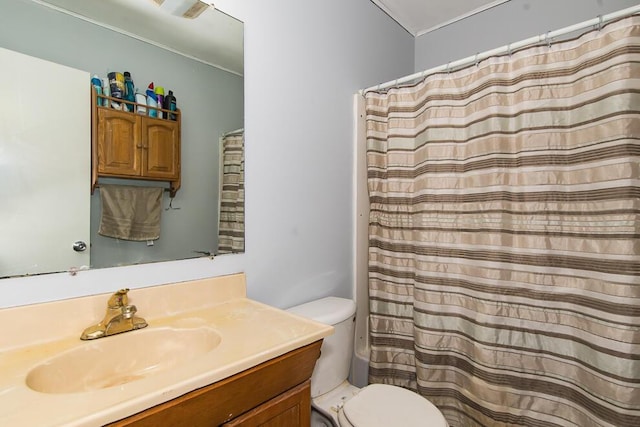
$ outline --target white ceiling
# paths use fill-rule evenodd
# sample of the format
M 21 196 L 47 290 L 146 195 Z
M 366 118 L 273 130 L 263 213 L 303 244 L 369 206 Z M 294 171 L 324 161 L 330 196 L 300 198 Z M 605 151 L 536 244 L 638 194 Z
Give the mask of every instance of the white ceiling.
M 164 0 L 164 7 L 159 7 L 154 0 L 33 0 L 33 1 L 125 33 L 237 74 L 243 75 L 243 23 L 217 10 L 213 7 L 209 7 L 199 16 L 193 19 L 172 15 L 166 5 L 185 3 L 188 7 L 199 0 Z M 414 36 L 418 36 L 510 0 L 370 0 Z M 212 0 L 202 0 L 211 5 Z
M 510 0 L 371 0 L 411 34 L 415 36 L 421 35 L 501 4 Z
M 189 19 L 174 15 L 165 7 L 159 7 L 155 0 L 31 0 L 37 3 L 52 6 L 59 10 L 71 13 L 95 23 L 133 35 L 137 38 L 232 72 L 243 76 L 243 23 L 211 7 L 194 19 Z M 170 3 L 194 4 L 197 0 L 165 0 L 165 6 Z

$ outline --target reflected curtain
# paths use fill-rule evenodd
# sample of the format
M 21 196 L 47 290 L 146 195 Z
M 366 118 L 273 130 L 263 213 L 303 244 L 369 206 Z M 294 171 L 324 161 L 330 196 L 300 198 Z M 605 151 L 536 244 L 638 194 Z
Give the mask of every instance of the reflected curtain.
M 244 252 L 245 233 L 244 216 L 244 133 L 240 132 L 226 135 L 221 138 L 221 180 L 218 249 L 219 254 Z
M 370 197 L 369 256 L 370 330 L 371 347 L 370 382 L 392 384 L 415 390 L 441 408 L 452 427 L 483 426 L 640 426 L 640 242 L 639 238 L 640 185 L 640 17 L 629 17 L 563 43 L 533 47 L 483 61 L 465 69 L 432 75 L 413 86 L 366 94 L 368 184 Z

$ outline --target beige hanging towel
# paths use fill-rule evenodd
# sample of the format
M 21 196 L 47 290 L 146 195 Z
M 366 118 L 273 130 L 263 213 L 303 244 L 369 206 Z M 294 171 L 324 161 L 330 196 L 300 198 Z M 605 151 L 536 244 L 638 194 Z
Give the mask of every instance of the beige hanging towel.
M 158 187 L 149 187 L 106 185 L 99 186 L 102 206 L 102 214 L 98 233 L 103 236 L 136 241 L 148 241 L 158 239 L 160 234 L 160 222 L 162 207 L 162 201 L 163 189 Z

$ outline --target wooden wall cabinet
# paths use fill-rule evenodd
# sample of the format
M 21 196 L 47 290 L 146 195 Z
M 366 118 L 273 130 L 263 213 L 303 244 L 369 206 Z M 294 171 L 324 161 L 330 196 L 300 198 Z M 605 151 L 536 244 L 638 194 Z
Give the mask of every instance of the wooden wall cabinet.
M 92 193 L 99 177 L 109 177 L 166 181 L 170 183 L 170 193 L 173 198 L 180 186 L 181 169 L 180 156 L 181 149 L 180 112 L 173 112 L 177 120 L 154 118 L 132 112 L 97 106 L 97 99 L 108 99 L 94 94 L 92 117 Z
M 311 413 L 310 378 L 319 355 L 322 339 L 314 343 L 290 352 L 230 377 L 151 408 L 132 416 L 108 425 L 112 427 L 154 427 L 161 426 L 184 427 L 218 426 L 231 427 L 294 427 L 309 426 Z

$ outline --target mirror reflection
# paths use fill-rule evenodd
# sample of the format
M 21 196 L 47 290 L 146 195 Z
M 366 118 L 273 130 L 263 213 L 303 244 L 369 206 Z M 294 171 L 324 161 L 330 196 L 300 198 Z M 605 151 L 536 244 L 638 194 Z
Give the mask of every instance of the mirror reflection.
M 14 74 L 0 88 L 13 93 L 13 100 L 3 97 L 20 114 L 17 118 L 0 120 L 0 179 L 11 184 L 0 191 L 6 207 L 0 210 L 0 232 L 3 236 L 0 252 L 0 277 L 64 271 L 76 268 L 99 268 L 188 258 L 244 251 L 244 161 L 242 49 L 242 23 L 212 8 L 192 20 L 165 13 L 169 19 L 154 27 L 162 29 L 157 41 L 151 39 L 150 28 L 141 28 L 142 37 L 135 37 L 112 30 L 119 15 L 106 13 L 108 8 L 141 2 L 145 6 L 139 10 L 127 9 L 124 21 L 146 27 L 151 15 L 144 19 L 139 14 L 149 7 L 157 7 L 152 0 L 83 1 L 55 0 L 56 4 L 75 3 L 84 9 L 76 12 L 81 18 L 46 6 L 41 0 L 0 0 L 0 47 L 24 55 L 27 65 L 32 57 L 83 72 L 75 80 L 87 78 L 85 107 L 75 115 L 70 85 L 58 78 L 55 70 L 37 73 L 37 67 L 26 65 L 29 70 L 9 67 Z M 90 79 L 95 74 L 106 79 L 108 72 L 129 72 L 136 86 L 144 92 L 151 82 L 173 92 L 181 118 L 181 187 L 173 198 L 164 190 L 161 202 L 160 236 L 157 240 L 133 241 L 98 235 L 102 212 L 100 188 L 90 195 L 91 152 L 64 155 L 58 142 L 68 129 L 77 127 L 90 147 Z M 211 39 L 215 47 L 198 40 L 193 51 L 183 54 L 177 47 L 167 48 L 170 33 L 178 33 L 186 47 L 184 32 L 175 30 L 186 25 L 199 25 L 211 14 L 215 16 L 217 30 L 237 35 L 234 40 L 219 41 L 219 36 L 198 28 L 199 37 Z M 162 182 L 99 177 L 98 185 L 132 185 L 150 187 L 166 185 Z M 85 228 L 62 237 L 53 237 L 63 223 L 88 222 Z M 77 201 L 71 195 L 71 184 L 81 182 L 84 200 Z M 75 241 L 86 241 L 88 249 L 83 253 L 72 250 Z M 91 14 L 91 7 L 98 7 L 96 14 L 111 22 L 95 22 L 97 18 L 83 19 Z M 34 134 L 34 128 L 43 132 L 27 143 L 23 136 Z M 38 185 L 33 180 L 36 175 L 46 177 Z M 40 117 L 48 117 L 50 125 L 39 121 Z M 53 266 L 49 265 L 49 258 L 56 258 Z M 70 219 L 78 213 L 82 219 Z M 58 259 L 67 252 L 70 257 Z M 212 53 L 221 54 L 216 60 Z M 79 170 L 81 178 L 74 178 Z

